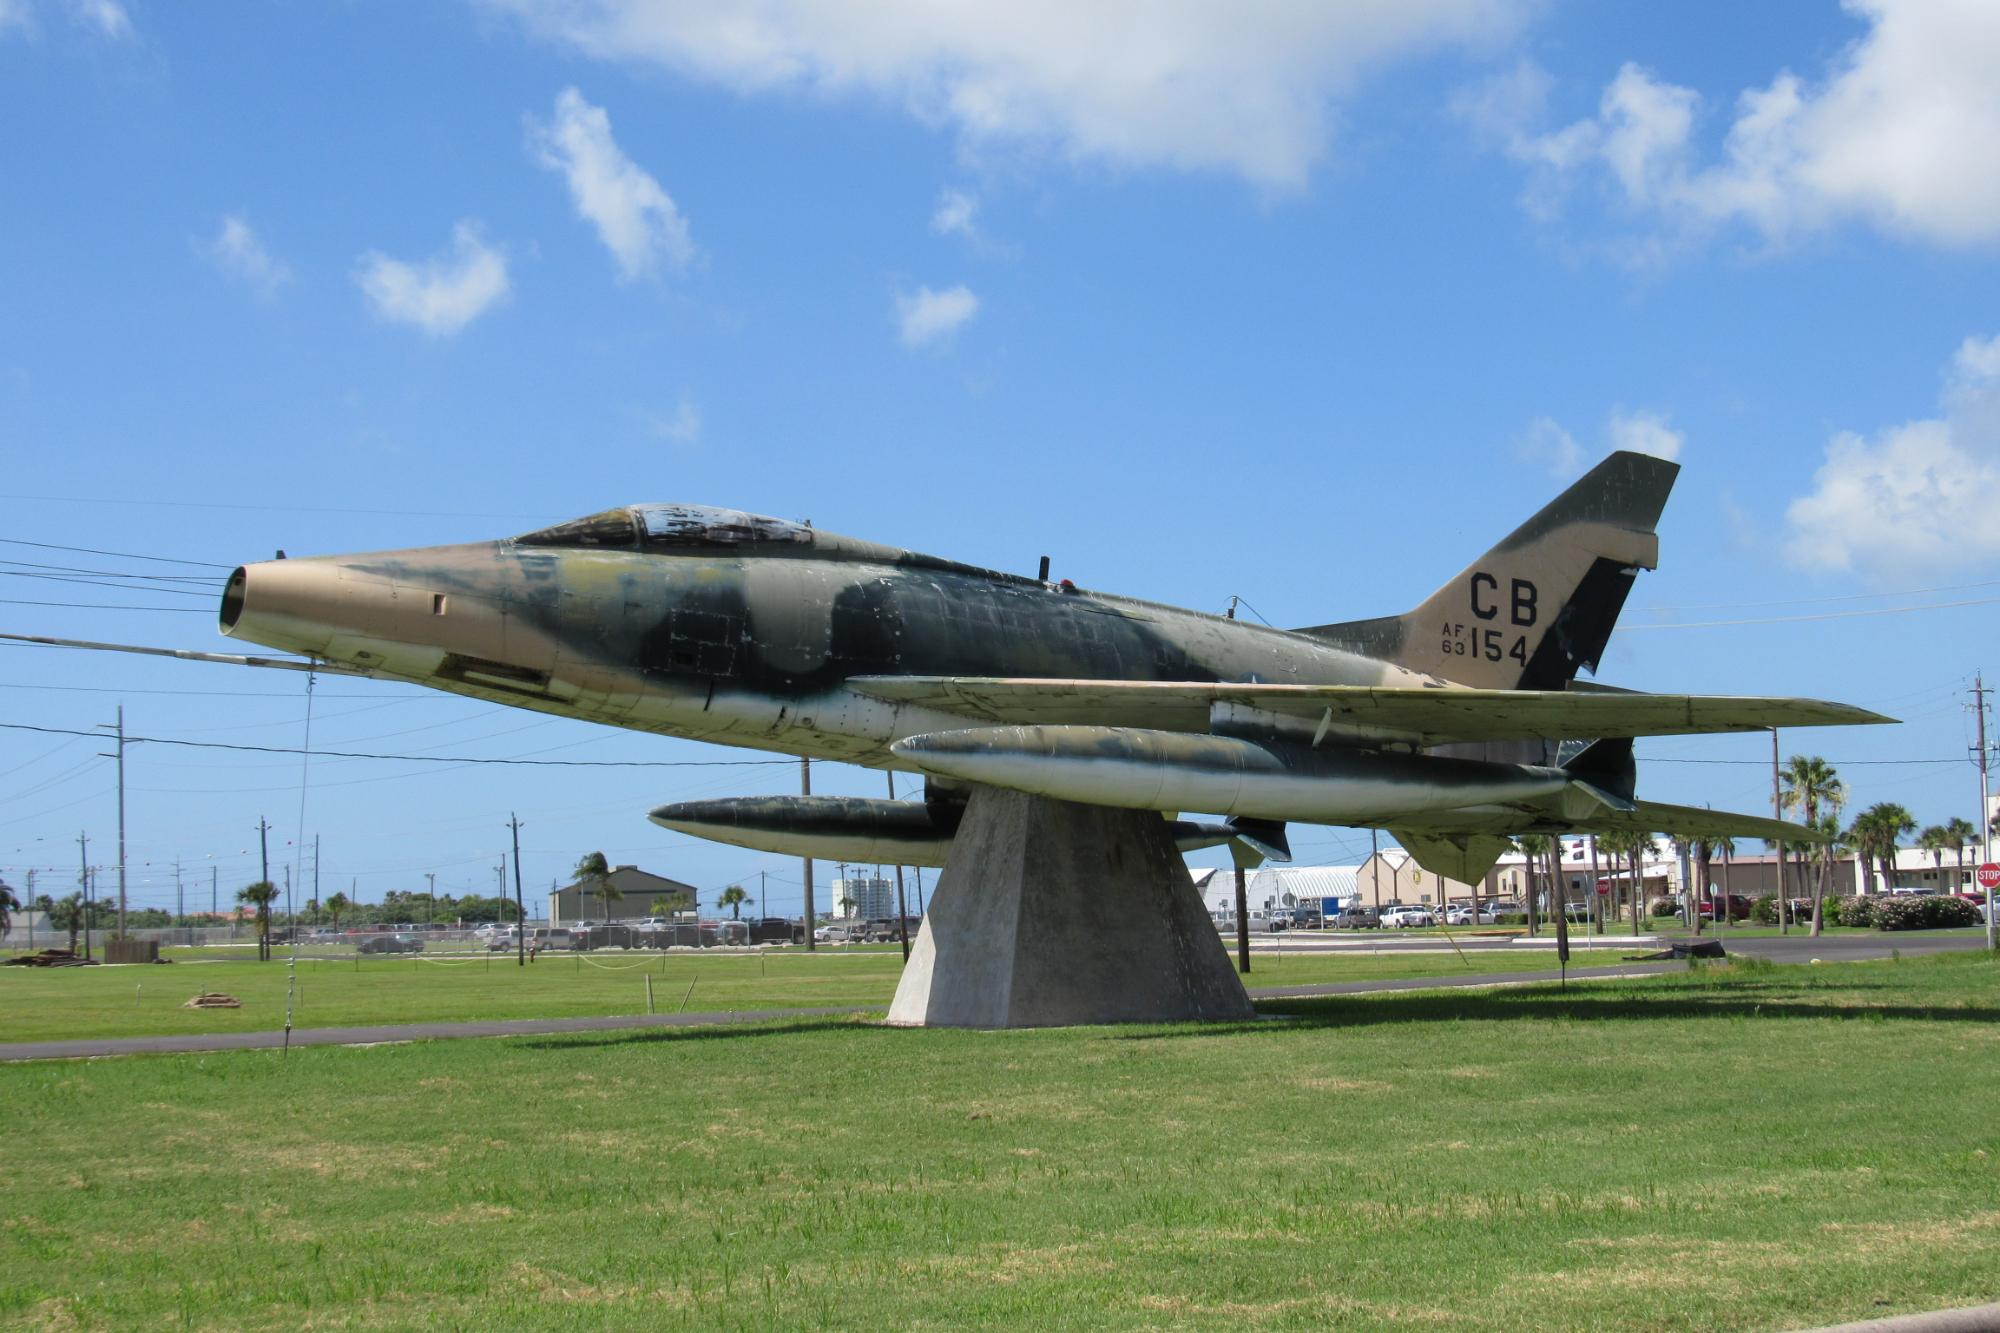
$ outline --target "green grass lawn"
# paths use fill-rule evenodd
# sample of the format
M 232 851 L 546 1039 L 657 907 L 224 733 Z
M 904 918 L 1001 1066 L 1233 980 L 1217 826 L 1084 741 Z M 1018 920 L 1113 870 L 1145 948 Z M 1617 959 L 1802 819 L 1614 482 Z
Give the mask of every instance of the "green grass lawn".
M 900 950 L 883 950 L 778 951 L 765 958 L 743 954 L 551 954 L 522 969 L 511 955 L 450 960 L 428 956 L 299 963 L 294 1001 L 294 1026 L 318 1027 L 442 1021 L 645 1013 L 645 979 L 651 978 L 657 1011 L 846 1007 L 886 1008 L 901 972 Z M 282 960 L 63 969 L 0 968 L 0 1042 L 273 1029 L 282 1026 L 289 970 Z M 1254 955 L 1251 986 L 1552 969 L 1558 961 L 1546 950 L 1520 954 L 1320 955 Z M 204 990 L 222 991 L 242 1001 L 241 1009 L 188 1010 L 182 1002 Z M 1615 961 L 1587 955 L 1577 965 Z
M 980 1033 L 888 1029 L 852 1020 L 802 1020 L 745 1027 L 0 1066 L 10 1150 L 0 1157 L 0 1319 L 31 1327 L 375 1328 L 1029 1327 L 1776 1329 L 1987 1300 L 2000 1293 L 2000 965 L 1967 955 L 1813 968 L 1738 965 L 1587 987 L 1415 993 L 1266 1005 L 1288 1017 L 1256 1024 Z

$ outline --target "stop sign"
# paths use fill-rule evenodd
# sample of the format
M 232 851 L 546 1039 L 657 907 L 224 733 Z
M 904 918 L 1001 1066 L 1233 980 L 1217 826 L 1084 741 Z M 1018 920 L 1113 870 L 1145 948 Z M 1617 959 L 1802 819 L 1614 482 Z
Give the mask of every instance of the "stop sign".
M 1988 889 L 2000 888 L 2000 864 L 1990 863 L 1981 864 L 1977 873 L 1979 884 Z

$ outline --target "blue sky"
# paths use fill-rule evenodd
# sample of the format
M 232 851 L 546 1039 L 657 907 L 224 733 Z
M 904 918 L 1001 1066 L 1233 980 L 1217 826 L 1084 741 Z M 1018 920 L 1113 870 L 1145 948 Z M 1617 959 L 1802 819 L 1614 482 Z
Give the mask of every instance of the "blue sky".
M 1965 690 L 1995 654 L 2000 575 L 1999 14 L 1974 2 L 1653 6 L 1438 0 L 1384 7 L 1017 4 L 961 14 L 921 5 L 530 3 L 207 6 L 104 0 L 0 0 L 0 426 L 9 560 L 126 572 L 223 573 L 17 545 L 32 542 L 213 562 L 481 539 L 631 500 L 719 503 L 1024 572 L 1042 552 L 1082 585 L 1218 610 L 1236 593 L 1279 625 L 1405 610 L 1616 444 L 1676 453 L 1685 468 L 1662 528 L 1662 566 L 1636 589 L 1600 678 L 1641 689 L 1819 695 L 1884 709 L 1906 726 L 1786 737 L 1841 764 L 1857 805 L 1894 798 L 1927 823 L 1974 813 Z M 323 834 L 322 889 L 486 888 L 517 810 L 531 892 L 594 848 L 713 890 L 764 871 L 773 909 L 797 907 L 798 863 L 689 841 L 643 822 L 665 798 L 789 789 L 787 768 L 465 768 L 141 745 L 130 754 L 133 895 L 165 902 L 178 857 L 190 883 L 254 879 L 254 824 L 268 816 L 275 846 Z M 282 748 L 305 739 L 301 681 L 275 673 L 9 647 L 0 658 L 0 721 L 88 729 L 123 702 L 134 734 Z M 312 709 L 315 748 L 702 763 L 761 757 L 598 730 L 385 684 L 324 680 Z M 0 743 L 0 873 L 70 886 L 80 829 L 113 857 L 112 773 L 88 740 L 10 731 Z M 20 632 L 216 650 L 207 599 L 11 576 L 0 626 Z M 1765 810 L 1764 740 L 1752 737 L 1645 742 L 1643 796 Z M 1354 860 L 1366 832 L 1299 830 L 1302 860 Z M 822 766 L 816 789 L 875 793 L 880 775 Z

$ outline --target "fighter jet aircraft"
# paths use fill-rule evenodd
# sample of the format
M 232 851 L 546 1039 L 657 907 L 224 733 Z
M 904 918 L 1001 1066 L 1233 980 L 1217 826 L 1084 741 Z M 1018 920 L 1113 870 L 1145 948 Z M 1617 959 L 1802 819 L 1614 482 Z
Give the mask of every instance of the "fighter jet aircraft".
M 1679 467 L 1652 456 L 1614 453 L 1408 614 L 1287 630 L 968 565 L 739 511 L 680 504 L 631 504 L 499 541 L 247 564 L 230 576 L 219 614 L 223 634 L 299 655 L 304 661 L 179 652 L 168 655 L 404 680 L 490 701 L 659 734 L 924 774 L 922 801 L 758 797 L 668 804 L 650 817 L 669 828 L 758 849 L 862 862 L 943 865 L 970 783 L 1107 806 L 1226 818 L 1174 825 L 1182 848 L 1229 842 L 1283 860 L 1286 822 L 1385 827 L 1429 870 L 1465 882 L 1480 878 L 1516 833 L 1629 829 L 1808 840 L 1813 831 L 1775 820 L 1638 801 L 1632 737 L 1890 721 L 1859 708 L 1812 700 L 1643 694 L 1577 681 L 1597 665 L 1637 572 L 1657 566 L 1656 525 Z

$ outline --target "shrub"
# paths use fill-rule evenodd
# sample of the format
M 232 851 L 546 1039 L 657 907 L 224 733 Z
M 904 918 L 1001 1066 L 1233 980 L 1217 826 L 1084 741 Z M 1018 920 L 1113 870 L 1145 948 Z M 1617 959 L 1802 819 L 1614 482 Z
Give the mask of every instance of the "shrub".
M 1757 923 L 1770 925 L 1778 923 L 1777 898 L 1773 895 L 1765 895 L 1758 898 L 1753 905 L 1752 916 Z
M 1679 914 L 1679 906 L 1673 899 L 1662 898 L 1651 901 L 1649 915 L 1655 918 L 1675 917 Z
M 1864 896 L 1857 896 L 1828 901 L 1830 905 L 1829 919 L 1834 923 L 1844 926 L 1865 927 L 1874 924 L 1874 899 Z
M 1968 901 L 1954 896 L 1932 895 L 1912 895 L 1875 899 L 1871 923 L 1879 930 L 1909 930 L 1946 928 L 1981 924 L 1980 912 Z

